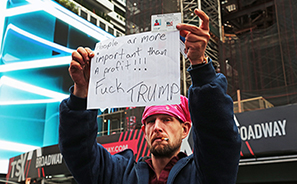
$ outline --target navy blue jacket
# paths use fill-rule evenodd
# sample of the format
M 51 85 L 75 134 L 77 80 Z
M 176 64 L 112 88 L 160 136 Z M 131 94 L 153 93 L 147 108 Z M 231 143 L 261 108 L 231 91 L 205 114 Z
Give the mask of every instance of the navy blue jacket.
M 227 88 L 227 79 L 221 74 L 216 74 L 211 62 L 207 64 L 188 69 L 192 79 L 192 85 L 189 90 L 189 107 L 193 126 L 192 126 L 194 142 L 194 153 L 187 157 L 180 159 L 173 167 L 170 172 L 167 183 L 174 183 L 179 184 L 184 183 L 191 184 L 195 183 L 200 184 L 231 184 L 236 183 L 236 179 L 240 154 L 241 142 L 233 116 L 233 103 L 231 98 L 226 94 Z M 118 154 L 112 155 L 104 148 L 96 142 L 97 130 L 97 110 L 86 110 L 86 99 L 81 99 L 71 94 L 69 98 L 61 102 L 60 109 L 59 147 L 69 169 L 78 183 L 85 184 L 147 184 L 149 181 L 149 166 L 140 158 L 137 163 L 134 159 L 132 150 L 128 149 Z

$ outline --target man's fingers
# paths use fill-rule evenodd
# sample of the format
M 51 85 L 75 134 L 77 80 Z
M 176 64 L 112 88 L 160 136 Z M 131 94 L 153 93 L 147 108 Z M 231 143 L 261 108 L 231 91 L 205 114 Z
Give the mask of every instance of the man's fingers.
M 77 50 L 77 51 L 82 57 L 84 63 L 82 64 L 84 64 L 90 61 L 89 53 L 88 50 L 82 47 L 79 47 Z
M 179 24 L 175 27 L 179 30 L 180 30 L 180 35 L 184 37 L 190 33 L 192 33 L 198 36 L 203 36 L 209 32 L 205 30 L 202 30 L 202 29 L 195 26 L 196 25 L 184 24 Z
M 196 9 L 195 8 L 194 12 L 201 20 L 202 21 L 200 27 L 200 28 L 204 30 L 209 31 L 209 18 L 202 10 Z
M 76 51 L 75 50 L 72 54 L 72 61 L 74 61 L 82 65 L 86 64 L 85 63 L 83 56 L 78 52 Z
M 77 62 L 72 60 L 70 64 L 70 65 L 69 69 L 74 70 L 81 70 L 82 69 L 81 65 Z
M 180 32 L 181 36 L 185 37 L 189 31 L 190 32 L 193 33 L 197 35 L 203 35 L 205 31 L 208 32 L 209 32 L 209 18 L 203 11 L 196 9 L 195 8 L 195 13 L 201 20 L 201 24 L 199 28 L 197 26 L 189 24 L 177 24 L 176 28 L 181 31 Z
M 197 42 L 199 41 L 208 42 L 208 41 L 210 38 L 210 34 L 206 34 L 202 36 L 198 36 L 194 34 L 190 33 L 188 35 L 187 33 L 186 40 L 186 41 L 191 42 Z
M 182 37 L 186 37 L 189 32 L 190 31 L 180 30 L 180 34 Z
M 72 53 L 72 60 L 76 61 L 77 62 L 81 65 L 89 64 L 90 59 L 95 55 L 93 51 L 89 48 L 87 48 L 79 47 L 77 50 Z
M 85 49 L 88 53 L 88 55 L 90 58 L 94 57 L 95 54 L 94 53 L 90 48 L 86 47 Z

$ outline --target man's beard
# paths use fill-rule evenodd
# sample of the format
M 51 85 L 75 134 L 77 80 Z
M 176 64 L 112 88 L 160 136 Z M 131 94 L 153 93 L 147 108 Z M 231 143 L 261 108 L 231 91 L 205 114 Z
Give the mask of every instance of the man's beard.
M 181 139 L 174 143 L 173 145 L 168 143 L 169 144 L 156 144 L 153 146 L 150 144 L 148 144 L 150 151 L 155 157 L 162 158 L 166 158 L 164 157 L 170 158 L 178 151 L 179 151 L 182 141 L 182 139 Z

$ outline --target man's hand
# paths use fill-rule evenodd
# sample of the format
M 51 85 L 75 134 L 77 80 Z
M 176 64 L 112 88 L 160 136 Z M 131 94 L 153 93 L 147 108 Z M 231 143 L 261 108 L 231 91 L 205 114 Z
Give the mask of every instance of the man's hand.
M 210 38 L 209 29 L 209 17 L 201 10 L 195 9 L 195 14 L 200 18 L 202 22 L 199 28 L 193 25 L 187 24 L 179 24 L 176 26 L 179 31 L 180 29 L 180 35 L 184 37 L 185 37 L 185 44 L 187 55 L 192 65 L 200 64 L 203 63 L 205 56 L 205 52 L 207 44 Z
M 90 62 L 92 57 L 94 57 L 94 53 L 91 49 L 87 48 L 79 47 L 77 50 L 72 53 L 72 60 L 70 64 L 70 66 L 68 70 L 71 77 L 74 83 L 74 89 L 73 94 L 76 96 L 83 98 L 87 97 L 88 90 L 88 86 L 90 75 Z

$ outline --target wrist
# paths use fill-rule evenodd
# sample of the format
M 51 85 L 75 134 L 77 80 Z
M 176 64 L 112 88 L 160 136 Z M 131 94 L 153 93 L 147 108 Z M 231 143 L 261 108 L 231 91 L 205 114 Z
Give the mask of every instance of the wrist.
M 203 57 L 203 60 L 198 62 L 192 62 L 191 65 L 192 69 L 194 67 L 203 65 L 208 63 L 208 57 L 206 56 L 207 57 Z
M 86 98 L 87 96 L 88 91 L 88 87 L 86 86 L 80 86 L 75 83 L 74 85 L 73 94 L 74 95 L 81 98 Z

